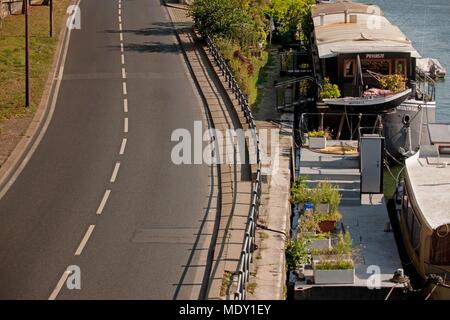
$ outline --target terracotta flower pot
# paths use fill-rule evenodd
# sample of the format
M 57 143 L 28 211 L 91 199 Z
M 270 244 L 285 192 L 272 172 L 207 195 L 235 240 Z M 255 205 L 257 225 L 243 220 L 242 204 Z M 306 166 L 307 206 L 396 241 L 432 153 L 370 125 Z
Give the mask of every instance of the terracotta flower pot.
M 328 220 L 323 220 L 325 221 L 320 221 L 318 224 L 321 231 L 321 232 L 325 233 L 334 231 L 336 227 L 336 221 Z

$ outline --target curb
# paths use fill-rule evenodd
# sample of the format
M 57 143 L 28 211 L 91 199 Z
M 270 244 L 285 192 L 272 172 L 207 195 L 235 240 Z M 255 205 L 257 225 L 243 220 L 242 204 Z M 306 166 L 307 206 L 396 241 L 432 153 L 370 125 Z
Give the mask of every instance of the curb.
M 49 112 L 51 102 L 50 98 L 54 96 L 55 92 L 55 80 L 57 77 L 59 68 L 57 67 L 61 65 L 61 60 L 68 34 L 67 29 L 65 26 L 69 14 L 66 14 L 62 22 L 63 26 L 58 36 L 58 42 L 53 60 L 53 63 L 49 73 L 39 105 L 24 135 L 17 144 L 0 169 L 0 199 L 5 195 L 9 188 L 13 183 L 12 178 L 24 161 L 28 161 L 31 157 L 30 151 L 32 147 L 43 128 L 43 125 L 49 117 L 50 113 Z M 72 0 L 69 5 L 79 4 L 80 0 Z

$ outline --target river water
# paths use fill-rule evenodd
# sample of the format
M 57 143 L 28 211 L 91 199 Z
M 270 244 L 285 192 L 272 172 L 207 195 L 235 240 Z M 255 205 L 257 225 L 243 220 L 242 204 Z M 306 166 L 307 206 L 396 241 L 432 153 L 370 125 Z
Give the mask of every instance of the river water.
M 436 90 L 437 94 L 436 98 L 437 102 L 436 119 L 439 122 L 450 122 L 450 0 L 404 0 L 400 1 L 394 0 L 372 0 L 368 1 L 356 1 L 359 2 L 368 2 L 379 6 L 389 20 L 400 28 L 413 43 L 414 47 L 424 57 L 437 58 L 448 71 L 448 81 L 438 81 Z

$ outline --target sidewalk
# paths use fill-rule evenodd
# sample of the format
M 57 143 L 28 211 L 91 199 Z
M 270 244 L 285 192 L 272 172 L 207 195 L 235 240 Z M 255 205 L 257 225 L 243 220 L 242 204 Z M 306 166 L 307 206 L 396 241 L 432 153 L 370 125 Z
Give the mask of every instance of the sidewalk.
M 279 135 L 280 139 L 278 148 L 274 151 L 279 160 L 275 168 L 271 167 L 272 173 L 263 185 L 263 191 L 259 222 L 262 228 L 257 231 L 257 242 L 258 248 L 254 253 L 251 276 L 247 288 L 247 299 L 284 299 L 285 278 L 284 249 L 289 230 L 290 208 L 289 198 L 290 180 L 290 151 L 292 147 L 291 131 L 283 125 L 283 134 Z M 220 227 L 214 258 L 209 299 L 233 299 L 233 273 L 236 271 L 244 238 L 244 230 L 247 222 L 252 185 L 250 175 L 250 168 L 233 168 L 229 166 L 222 166 L 222 190 L 223 200 Z M 221 73 L 206 49 L 195 42 L 195 36 L 191 29 L 186 29 L 187 24 L 193 23 L 186 15 L 185 5 L 169 4 L 168 8 L 175 26 L 179 26 L 178 31 L 183 45 L 186 49 L 189 60 L 207 98 L 217 128 L 236 127 L 246 127 L 245 121 L 235 121 L 243 118 L 239 106 L 232 93 L 228 90 L 223 77 L 218 77 Z M 256 119 L 281 120 L 287 117 L 276 112 L 274 91 L 270 84 L 278 73 L 277 69 L 279 65 L 276 61 L 271 70 L 263 98 L 258 108 L 259 116 L 255 115 Z M 281 128 L 270 121 L 258 121 L 258 129 L 266 128 L 275 129 Z M 270 152 L 270 145 L 266 145 L 262 142 L 261 148 Z M 271 53 L 275 55 L 277 50 L 273 49 Z M 213 65 L 215 72 L 211 75 Z M 230 124 L 228 119 L 234 119 Z
M 214 299 L 218 300 L 229 299 L 233 298 L 231 275 L 236 271 L 244 240 L 246 226 L 251 200 L 252 183 L 250 166 L 237 164 L 221 164 L 221 195 L 220 222 L 212 264 L 208 299 Z M 227 129 L 234 129 L 243 128 L 240 120 L 243 116 L 235 100 L 230 98 L 229 94 L 218 76 L 218 68 L 212 63 L 213 59 L 201 45 L 191 27 L 193 21 L 186 15 L 187 11 L 183 5 L 169 4 L 167 8 L 180 38 L 181 44 L 186 52 L 187 58 L 198 81 L 212 116 L 215 128 L 223 132 Z M 236 145 L 230 147 L 237 149 Z

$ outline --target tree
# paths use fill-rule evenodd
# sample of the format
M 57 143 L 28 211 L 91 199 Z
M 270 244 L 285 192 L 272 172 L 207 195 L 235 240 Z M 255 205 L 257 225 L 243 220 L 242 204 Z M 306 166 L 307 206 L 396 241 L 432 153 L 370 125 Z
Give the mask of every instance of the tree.
M 259 15 L 254 12 L 254 8 L 249 1 L 233 0 L 195 0 L 189 7 L 189 14 L 194 20 L 196 28 L 201 32 L 206 32 L 213 36 L 232 39 L 236 40 L 241 43 L 257 42 L 260 38 L 265 37 L 264 30 L 258 23 L 261 19 L 257 17 Z
M 311 5 L 316 2 L 313 0 L 272 0 L 270 4 L 266 7 L 265 14 L 273 17 L 276 26 L 277 34 L 281 41 L 288 42 L 298 40 L 298 34 L 300 30 L 303 34 L 308 33 L 310 28 L 310 15 Z

